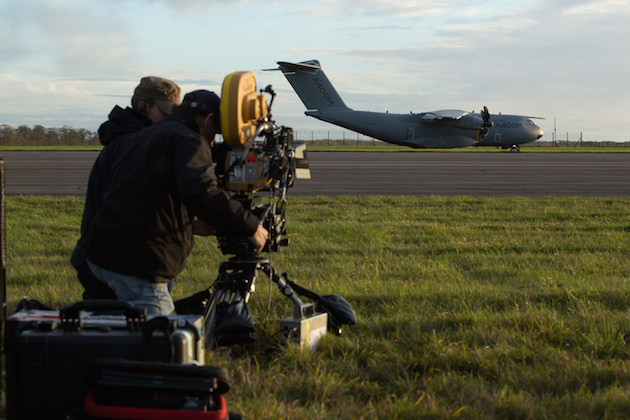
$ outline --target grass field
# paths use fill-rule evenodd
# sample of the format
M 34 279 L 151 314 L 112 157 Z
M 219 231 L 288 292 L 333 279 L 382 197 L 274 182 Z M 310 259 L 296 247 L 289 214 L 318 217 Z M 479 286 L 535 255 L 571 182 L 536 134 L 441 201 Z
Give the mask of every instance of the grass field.
M 293 345 L 278 350 L 272 345 L 278 319 L 291 315 L 290 303 L 261 275 L 250 304 L 260 337 L 256 344 L 230 353 L 211 352 L 209 362 L 229 369 L 234 385 L 227 397 L 230 409 L 255 419 L 392 418 L 494 418 L 517 419 L 564 418 L 630 418 L 630 198 L 506 198 L 376 197 L 362 198 L 291 198 L 288 213 L 292 245 L 273 257 L 274 267 L 289 273 L 294 280 L 322 294 L 338 293 L 352 303 L 360 321 L 339 336 L 327 335 L 314 352 L 301 352 Z M 23 295 L 59 307 L 79 299 L 81 293 L 68 259 L 78 235 L 83 200 L 22 197 L 9 197 L 6 209 L 9 312 Z M 173 293 L 177 299 L 210 285 L 222 258 L 213 238 L 201 238 L 178 279 Z

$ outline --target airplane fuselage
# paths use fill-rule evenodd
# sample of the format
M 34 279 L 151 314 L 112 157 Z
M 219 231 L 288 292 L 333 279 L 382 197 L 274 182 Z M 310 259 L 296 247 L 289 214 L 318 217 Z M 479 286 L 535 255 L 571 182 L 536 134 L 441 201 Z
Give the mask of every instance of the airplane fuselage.
M 482 119 L 480 114 L 472 113 L 464 113 L 462 117 L 447 124 L 440 120 L 428 120 L 423 118 L 423 114 L 401 114 L 359 111 L 347 108 L 334 109 L 326 110 L 306 111 L 307 115 L 389 143 L 417 148 L 449 148 L 475 146 L 493 146 L 506 148 L 532 142 L 540 138 L 544 133 L 528 116 L 492 114 L 492 126 L 488 128 L 487 135 L 482 138 L 478 136 L 479 127 Z
M 465 147 L 473 145 L 478 141 L 478 134 L 482 119 L 479 114 L 467 113 L 463 111 L 451 111 L 463 114 L 459 119 L 441 120 L 427 118 L 425 113 L 421 114 L 404 114 L 358 111 L 347 108 L 332 108 L 323 110 L 311 110 L 304 112 L 307 115 L 389 143 L 417 148 L 442 148 Z

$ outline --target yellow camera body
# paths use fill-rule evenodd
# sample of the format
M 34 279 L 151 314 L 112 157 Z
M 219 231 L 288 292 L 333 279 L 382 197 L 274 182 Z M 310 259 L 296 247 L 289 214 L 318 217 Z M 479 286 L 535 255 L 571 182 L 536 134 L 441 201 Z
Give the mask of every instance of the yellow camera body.
M 226 144 L 232 149 L 226 153 L 226 168 L 233 168 L 228 175 L 227 189 L 237 192 L 252 192 L 271 182 L 269 175 L 269 160 L 261 153 L 252 149 L 245 151 L 245 147 L 253 138 L 256 133 L 258 120 L 268 112 L 267 102 L 265 97 L 257 93 L 255 75 L 251 72 L 245 71 L 231 73 L 225 77 L 222 87 L 222 98 L 220 111 L 221 117 L 222 135 Z M 233 165 L 237 160 L 242 159 L 244 154 L 243 165 Z

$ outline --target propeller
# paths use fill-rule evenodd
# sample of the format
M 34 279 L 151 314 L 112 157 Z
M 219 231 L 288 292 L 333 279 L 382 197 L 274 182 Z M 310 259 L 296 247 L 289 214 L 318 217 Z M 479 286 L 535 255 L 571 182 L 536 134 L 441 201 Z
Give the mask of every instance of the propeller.
M 488 126 L 487 125 L 489 122 L 490 118 L 490 114 L 487 107 L 485 106 L 484 106 L 481 112 L 481 116 L 482 116 L 484 122 L 484 126 Z M 491 123 L 490 124 L 491 126 Z
M 490 120 L 490 114 L 487 107 L 483 106 L 482 110 L 480 112 L 483 122 L 482 124 L 482 128 L 480 131 L 480 137 L 481 139 L 485 138 L 488 132 L 488 128 L 492 126 L 493 124 Z

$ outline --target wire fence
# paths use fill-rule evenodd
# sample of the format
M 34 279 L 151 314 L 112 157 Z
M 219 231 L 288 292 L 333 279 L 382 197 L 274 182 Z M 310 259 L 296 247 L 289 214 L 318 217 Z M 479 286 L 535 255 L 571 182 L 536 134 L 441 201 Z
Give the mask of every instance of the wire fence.
M 306 142 L 313 145 L 337 146 L 381 146 L 389 144 L 387 143 L 352 131 L 338 130 L 294 130 L 294 140 L 302 142 Z M 551 141 L 543 141 L 539 140 L 523 145 L 529 147 L 630 147 L 630 141 L 623 142 L 609 141 L 602 140 L 598 141 L 569 140 Z
M 66 126 L 59 128 L 48 128 L 38 125 L 31 127 L 24 125 L 13 127 L 6 124 L 0 124 L 0 146 L 49 145 L 100 145 L 97 133 L 84 129 L 76 129 Z M 294 130 L 294 140 L 313 145 L 334 146 L 382 146 L 388 143 L 348 130 L 323 130 Z M 569 140 L 567 135 L 567 140 L 545 141 L 540 140 L 524 145 L 530 147 L 630 147 L 630 141 L 621 142 L 609 141 L 595 141 Z M 216 139 L 221 142 L 220 134 Z

